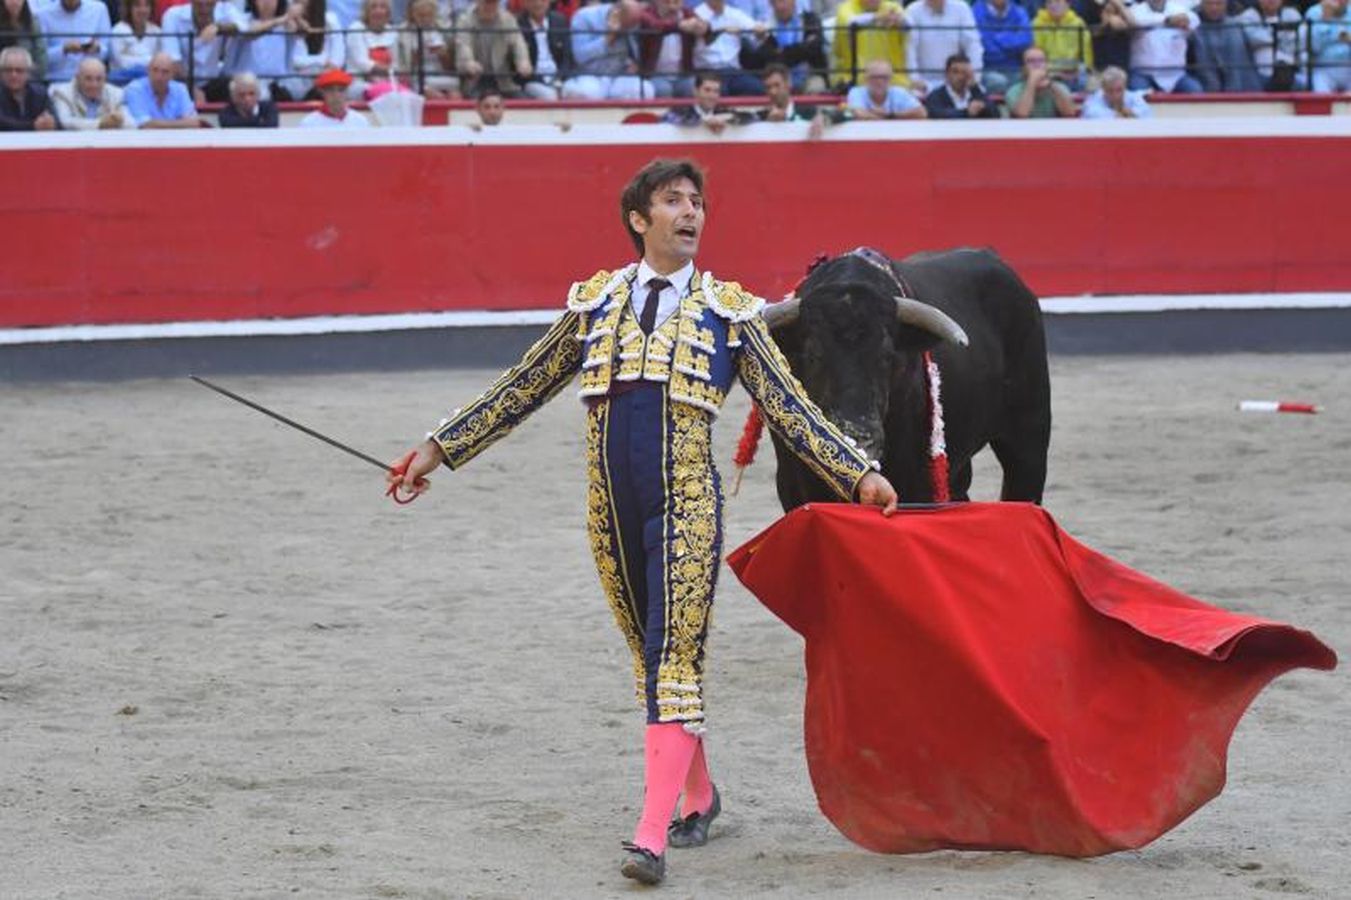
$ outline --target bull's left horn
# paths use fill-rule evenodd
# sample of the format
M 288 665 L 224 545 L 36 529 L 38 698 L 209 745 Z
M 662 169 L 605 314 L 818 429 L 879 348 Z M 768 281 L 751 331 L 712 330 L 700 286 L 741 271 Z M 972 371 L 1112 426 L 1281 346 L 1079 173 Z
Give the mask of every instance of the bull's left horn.
M 762 312 L 762 317 L 766 325 L 771 331 L 776 328 L 789 326 L 796 322 L 799 316 L 801 300 L 798 296 L 792 295 L 780 302 L 764 305 Z
M 969 345 L 969 340 L 964 330 L 950 317 L 936 308 L 910 298 L 895 296 L 899 321 L 928 331 L 948 341 L 964 346 Z

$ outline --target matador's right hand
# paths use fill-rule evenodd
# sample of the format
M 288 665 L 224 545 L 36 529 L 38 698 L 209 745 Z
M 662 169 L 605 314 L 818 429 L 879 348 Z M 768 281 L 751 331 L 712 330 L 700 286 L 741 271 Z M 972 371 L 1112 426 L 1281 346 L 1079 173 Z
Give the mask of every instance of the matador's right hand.
M 425 476 L 432 472 L 446 460 L 440 446 L 429 438 L 392 463 L 386 477 L 387 483 L 391 488 L 395 487 L 409 495 L 421 494 L 430 488 L 430 482 Z

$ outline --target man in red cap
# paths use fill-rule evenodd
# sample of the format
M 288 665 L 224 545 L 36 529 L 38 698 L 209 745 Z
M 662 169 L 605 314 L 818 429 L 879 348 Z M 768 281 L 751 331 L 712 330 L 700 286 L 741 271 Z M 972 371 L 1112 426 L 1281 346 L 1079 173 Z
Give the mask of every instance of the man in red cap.
M 353 127 L 362 128 L 369 127 L 370 123 L 362 114 L 349 108 L 346 91 L 352 82 L 352 77 L 343 70 L 336 68 L 329 68 L 316 77 L 313 86 L 320 92 L 322 104 L 320 108 L 306 115 L 299 123 L 300 127 L 313 128 L 340 128 Z

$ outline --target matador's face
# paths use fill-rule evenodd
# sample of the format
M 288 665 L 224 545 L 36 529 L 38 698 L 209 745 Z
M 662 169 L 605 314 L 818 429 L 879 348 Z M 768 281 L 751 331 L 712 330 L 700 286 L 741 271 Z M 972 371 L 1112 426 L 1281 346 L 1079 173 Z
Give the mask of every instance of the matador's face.
M 647 219 L 635 213 L 630 214 L 631 223 L 636 231 L 643 236 L 647 257 L 652 258 L 687 261 L 696 257 L 705 219 L 704 196 L 689 178 L 679 178 L 656 189 L 653 193 Z

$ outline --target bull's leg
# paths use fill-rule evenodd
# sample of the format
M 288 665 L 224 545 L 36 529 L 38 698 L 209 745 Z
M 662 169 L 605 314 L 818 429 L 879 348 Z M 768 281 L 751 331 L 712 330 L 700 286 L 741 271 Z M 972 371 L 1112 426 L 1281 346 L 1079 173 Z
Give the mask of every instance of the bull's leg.
M 950 499 L 955 502 L 964 502 L 969 501 L 969 490 L 972 479 L 972 468 L 970 458 L 959 464 L 952 463 L 949 474 Z
M 991 445 L 1003 471 L 1000 499 L 1006 501 L 1028 501 L 1041 504 L 1047 472 L 1047 439 L 1035 436 L 1031 439 L 993 441 Z

